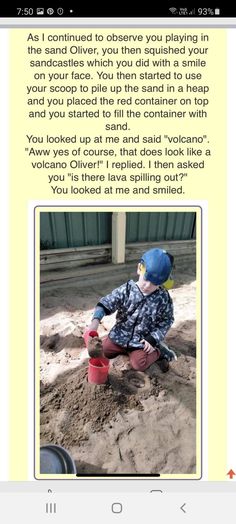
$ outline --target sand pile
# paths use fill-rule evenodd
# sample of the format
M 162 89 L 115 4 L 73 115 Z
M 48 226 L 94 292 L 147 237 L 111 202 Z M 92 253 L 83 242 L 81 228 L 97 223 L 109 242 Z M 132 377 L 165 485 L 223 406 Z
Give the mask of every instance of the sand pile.
M 70 447 L 88 439 L 91 432 L 99 432 L 103 429 L 104 425 L 114 418 L 118 412 L 134 409 L 143 410 L 141 401 L 152 396 L 158 397 L 161 387 L 155 377 L 150 378 L 143 373 L 130 370 L 119 373 L 110 373 L 108 383 L 98 386 L 88 383 L 87 378 L 87 364 L 69 373 L 65 377 L 60 379 L 56 384 L 48 386 L 41 385 L 41 442 L 55 442 L 66 447 Z M 57 421 L 55 426 L 55 417 Z

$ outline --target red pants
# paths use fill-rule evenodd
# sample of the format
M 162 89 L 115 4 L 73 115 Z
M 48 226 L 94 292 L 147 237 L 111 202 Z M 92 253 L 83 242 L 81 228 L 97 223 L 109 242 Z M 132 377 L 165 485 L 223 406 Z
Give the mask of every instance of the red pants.
M 150 354 L 147 353 L 140 349 L 134 350 L 129 352 L 124 348 L 116 344 L 107 336 L 103 341 L 103 348 L 104 356 L 109 359 L 114 358 L 120 354 L 129 355 L 130 363 L 133 369 L 140 371 L 144 371 L 146 369 L 158 359 L 160 354 L 158 350 L 156 350 Z

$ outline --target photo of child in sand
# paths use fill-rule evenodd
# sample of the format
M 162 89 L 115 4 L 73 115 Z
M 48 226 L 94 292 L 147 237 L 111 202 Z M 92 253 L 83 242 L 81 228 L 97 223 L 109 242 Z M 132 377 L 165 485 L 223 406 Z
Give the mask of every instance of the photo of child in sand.
M 57 469 L 57 473 L 72 473 L 78 476 L 123 476 L 195 475 L 197 470 L 196 443 L 196 287 L 201 285 L 196 280 L 196 212 L 164 212 L 84 213 L 40 212 L 41 265 L 40 304 L 40 444 L 42 457 L 40 473 L 54 473 L 48 453 L 68 453 L 67 469 Z M 50 224 L 62 224 L 62 220 L 86 231 L 93 220 L 102 223 L 103 235 L 109 235 L 99 244 L 98 226 L 93 245 L 91 239 L 81 240 L 81 246 L 51 247 L 52 231 Z M 118 264 L 113 253 L 115 234 L 120 248 Z M 134 241 L 129 229 L 134 230 L 138 240 Z M 115 214 L 117 220 L 115 229 L 111 224 Z M 122 241 L 124 251 L 122 260 Z

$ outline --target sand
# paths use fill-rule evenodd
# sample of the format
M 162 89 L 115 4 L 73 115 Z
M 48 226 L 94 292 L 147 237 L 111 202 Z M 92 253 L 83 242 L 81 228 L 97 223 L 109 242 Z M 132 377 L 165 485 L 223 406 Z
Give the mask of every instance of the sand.
M 195 300 L 196 288 L 193 275 L 181 275 L 176 282 L 175 288 L 170 292 L 175 305 L 175 322 L 166 339 L 167 343 L 175 350 L 178 356 L 177 362 L 172 362 L 168 373 L 163 373 L 155 362 L 146 372 L 138 372 L 130 369 L 128 358 L 120 356 L 110 362 L 109 379 L 106 384 L 98 386 L 89 384 L 87 380 L 88 355 L 82 336 L 84 330 L 90 320 L 93 307 L 101 296 L 109 292 L 119 284 L 117 274 L 113 279 L 109 274 L 109 282 L 102 282 L 86 287 L 79 285 L 59 285 L 54 289 L 42 288 L 41 300 L 41 445 L 52 443 L 64 446 L 72 455 L 76 463 L 78 475 L 121 475 L 194 474 L 196 470 L 196 385 Z M 106 335 L 115 320 L 115 315 L 104 318 L 98 334 L 102 337 Z

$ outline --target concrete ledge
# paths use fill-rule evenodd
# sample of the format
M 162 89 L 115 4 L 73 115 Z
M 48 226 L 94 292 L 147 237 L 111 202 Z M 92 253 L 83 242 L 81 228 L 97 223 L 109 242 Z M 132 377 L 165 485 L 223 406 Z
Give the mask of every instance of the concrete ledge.
M 174 257 L 174 265 L 179 271 L 186 266 L 191 266 L 191 269 L 195 270 L 196 264 L 196 240 L 185 240 L 187 241 L 182 241 L 156 242 L 128 244 L 126 246 L 126 262 L 134 261 L 138 261 L 141 257 L 145 250 L 150 249 L 154 247 L 159 247 L 171 253 Z
M 66 268 L 70 268 L 86 266 L 92 264 L 111 263 L 111 244 L 106 244 L 98 247 L 91 246 L 79 248 L 58 249 L 48 250 L 42 250 L 40 253 L 40 271 L 53 271 L 62 270 Z
M 134 278 L 136 271 L 136 266 L 141 256 L 145 250 L 158 246 L 170 252 L 174 257 L 174 263 L 175 271 L 195 274 L 196 260 L 196 243 L 194 239 L 189 241 L 180 241 L 153 243 L 126 244 L 126 264 L 111 264 L 111 245 L 107 245 L 95 247 L 42 251 L 40 255 L 40 281 L 42 285 L 47 285 L 51 283 L 56 285 L 60 283 L 79 282 L 87 281 L 91 279 L 109 279 L 109 273 L 115 274 L 113 272 L 126 275 L 130 278 Z

